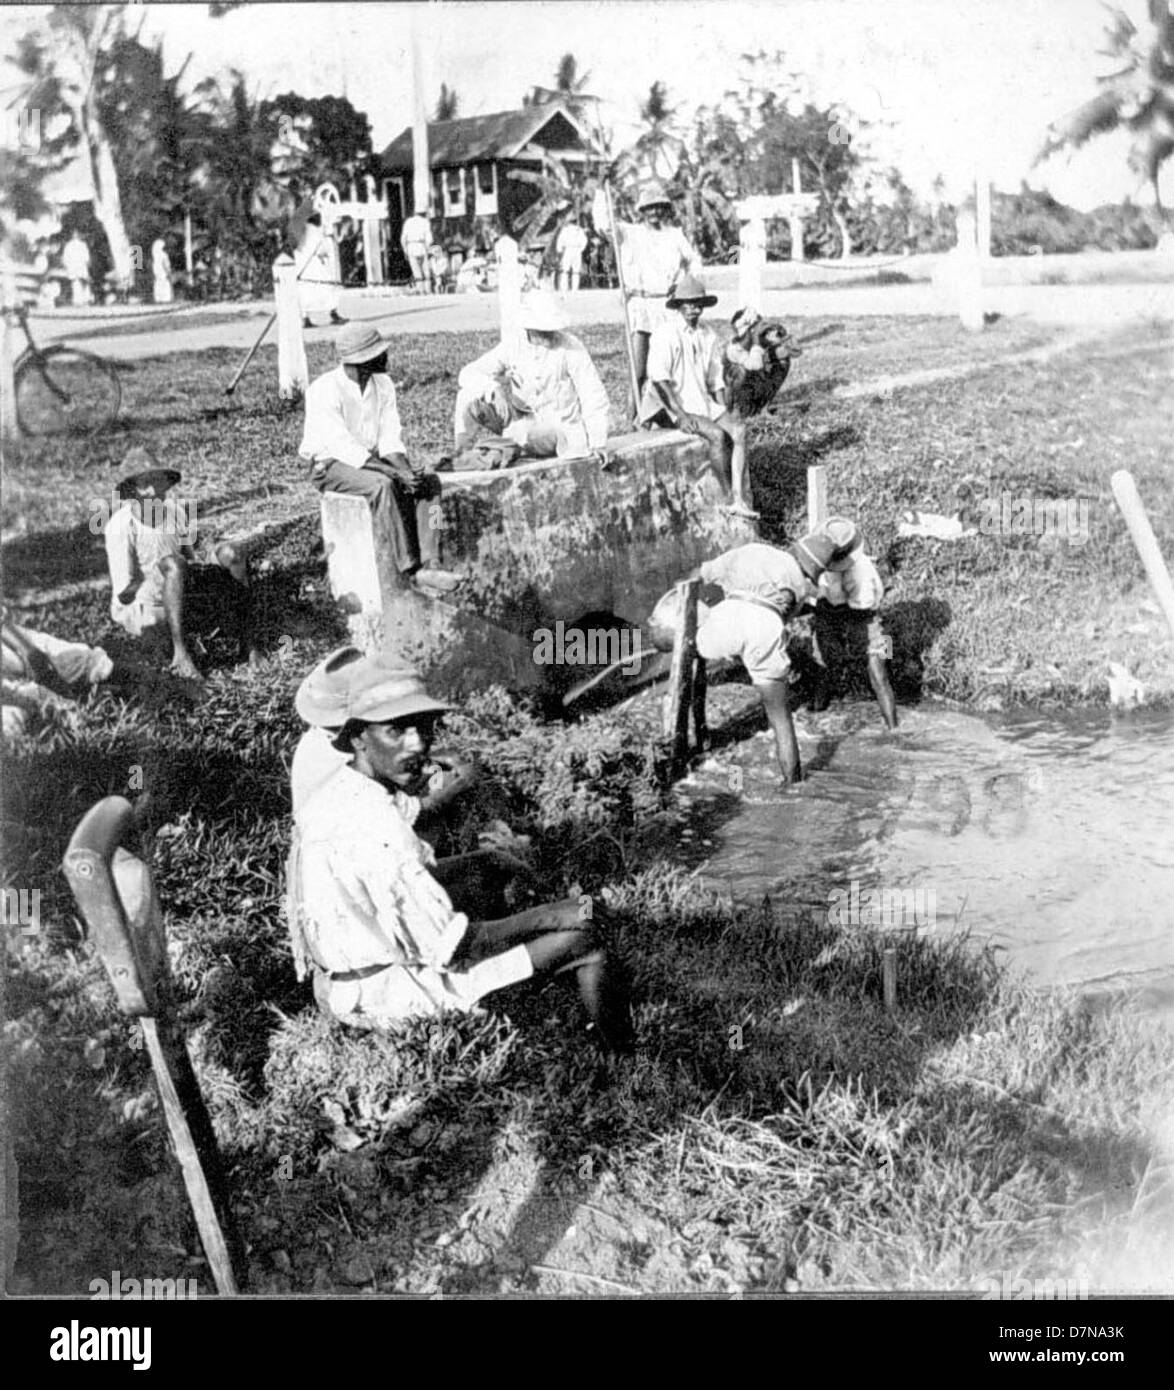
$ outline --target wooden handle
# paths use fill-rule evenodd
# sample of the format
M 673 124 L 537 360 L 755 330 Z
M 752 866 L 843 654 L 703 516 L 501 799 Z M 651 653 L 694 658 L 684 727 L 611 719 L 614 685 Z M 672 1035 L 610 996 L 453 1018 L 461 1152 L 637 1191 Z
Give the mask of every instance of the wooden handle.
M 1174 585 L 1141 499 L 1132 474 L 1127 470 L 1118 470 L 1111 476 L 1111 487 L 1147 574 L 1148 579 L 1174 638 Z
M 688 727 L 691 699 L 693 668 L 696 652 L 697 608 L 701 581 L 694 578 L 677 585 L 677 590 L 681 595 L 681 623 L 673 648 L 669 687 L 664 714 L 664 735 L 672 741 L 672 758 L 674 771 L 686 761 L 688 753 Z

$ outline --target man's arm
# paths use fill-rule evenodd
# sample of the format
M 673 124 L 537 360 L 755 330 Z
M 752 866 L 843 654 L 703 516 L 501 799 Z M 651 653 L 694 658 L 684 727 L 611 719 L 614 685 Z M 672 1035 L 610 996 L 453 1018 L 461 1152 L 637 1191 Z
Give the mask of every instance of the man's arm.
M 462 368 L 458 375 L 458 386 L 463 389 L 483 387 L 485 380 L 495 380 L 511 371 L 511 366 L 504 344 L 500 343 L 484 354 Z
M 797 742 L 789 704 L 789 683 L 785 680 L 770 680 L 756 683 L 762 698 L 765 713 L 775 738 L 777 756 L 784 783 L 791 784 L 803 779 Z
M 302 442 L 299 451 L 300 456 L 309 460 L 334 459 L 355 468 L 362 468 L 371 456 L 371 452 L 350 432 L 344 420 L 340 404 L 329 380 L 320 378 L 308 388 L 305 401 L 305 422 Z
M 605 388 L 597 370 L 585 346 L 577 340 L 568 353 L 568 364 L 577 395 L 587 434 L 588 446 L 593 449 L 601 447 L 607 441 L 609 424 L 609 403 Z
M 117 512 L 105 529 L 105 546 L 108 566 L 113 592 L 120 603 L 127 604 L 133 600 L 140 586 L 141 578 L 135 576 L 136 566 L 129 526 Z
M 434 756 L 433 761 L 437 766 L 429 781 L 429 790 L 419 799 L 420 805 L 419 820 L 430 821 L 476 783 L 480 774 L 480 767 L 475 761 L 451 756 Z

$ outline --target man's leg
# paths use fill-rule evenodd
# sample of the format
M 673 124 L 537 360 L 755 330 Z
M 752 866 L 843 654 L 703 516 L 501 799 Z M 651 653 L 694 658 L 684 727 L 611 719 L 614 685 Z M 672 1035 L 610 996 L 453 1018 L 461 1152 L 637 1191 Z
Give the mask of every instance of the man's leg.
M 732 451 L 732 442 L 730 437 L 722 427 L 715 422 L 698 417 L 697 434 L 707 442 L 711 467 L 721 483 L 727 495 L 731 494 L 731 479 L 730 466 Z
M 247 560 L 230 542 L 221 542 L 214 547 L 213 554 L 216 564 L 229 574 L 234 582 L 234 594 L 236 601 L 236 619 L 239 659 L 248 659 L 250 666 L 256 666 L 260 660 L 260 653 L 255 643 L 252 628 L 252 594 Z
M 892 645 L 881 627 L 879 618 L 873 613 L 866 618 L 867 664 L 869 682 L 879 704 L 883 720 L 889 730 L 897 727 L 897 715 L 895 698 L 889 678 L 887 659 Z
M 312 475 L 313 484 L 320 492 L 331 491 L 363 497 L 368 501 L 376 518 L 386 516 L 393 558 L 398 571 L 411 573 L 419 566 L 419 556 L 413 516 L 411 535 L 405 525 L 404 511 L 411 515 L 410 499 L 404 486 L 386 465 L 356 468 L 331 459 L 320 472 L 317 464 Z
M 754 517 L 759 515 L 754 508 L 746 457 L 746 423 L 726 411 L 717 422 L 729 439 L 728 452 L 732 494 L 731 510 L 743 515 Z
M 418 542 L 417 546 L 421 567 L 430 567 L 440 565 L 442 517 L 439 501 L 443 485 L 437 475 L 429 472 L 420 479 L 418 491 L 415 498 L 414 519 Z
M 577 266 L 573 266 L 569 273 L 571 291 L 576 293 L 579 289 L 581 280 L 581 269 Z
M 187 576 L 187 565 L 181 557 L 169 554 L 160 561 L 159 568 L 163 576 L 162 602 L 172 645 L 171 669 L 181 677 L 198 680 L 202 678 L 193 661 L 186 645 L 184 630 L 184 604 Z
M 490 389 L 464 388 L 458 390 L 454 411 L 454 445 L 458 451 L 468 447 L 482 437 L 502 435 L 511 418 L 509 407 L 503 393 L 495 387 Z
M 633 405 L 633 415 L 638 414 L 640 401 L 643 395 L 647 374 L 647 365 L 650 337 L 650 333 L 645 331 L 633 331 L 631 335 L 636 382 L 637 398 Z

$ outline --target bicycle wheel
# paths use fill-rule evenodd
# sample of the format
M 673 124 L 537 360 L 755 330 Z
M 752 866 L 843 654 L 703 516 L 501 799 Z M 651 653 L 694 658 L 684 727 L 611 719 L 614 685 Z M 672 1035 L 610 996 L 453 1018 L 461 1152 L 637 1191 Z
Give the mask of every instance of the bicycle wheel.
M 41 437 L 53 436 L 87 438 L 109 426 L 116 417 L 121 402 L 121 385 L 113 366 L 98 356 L 62 345 L 54 345 L 27 355 L 17 364 L 15 387 L 17 420 L 26 435 Z

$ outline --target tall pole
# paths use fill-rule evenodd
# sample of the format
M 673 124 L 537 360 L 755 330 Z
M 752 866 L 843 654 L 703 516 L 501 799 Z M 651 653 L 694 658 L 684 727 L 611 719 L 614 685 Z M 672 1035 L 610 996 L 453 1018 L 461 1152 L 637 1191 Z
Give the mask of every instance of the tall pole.
M 428 217 L 431 197 L 431 180 L 429 163 L 427 129 L 427 111 L 419 30 L 420 18 L 413 8 L 410 23 L 411 61 L 413 92 L 413 116 L 412 133 L 414 213 Z
M 640 408 L 640 395 L 638 387 L 638 378 L 629 315 L 629 302 L 620 251 L 620 241 L 606 166 L 601 169 L 601 184 L 608 225 L 608 232 L 613 252 L 622 301 L 625 344 L 629 369 L 630 385 L 632 392 L 633 409 L 638 415 Z M 597 143 L 601 157 L 604 153 L 604 143 L 598 108 L 594 110 Z

